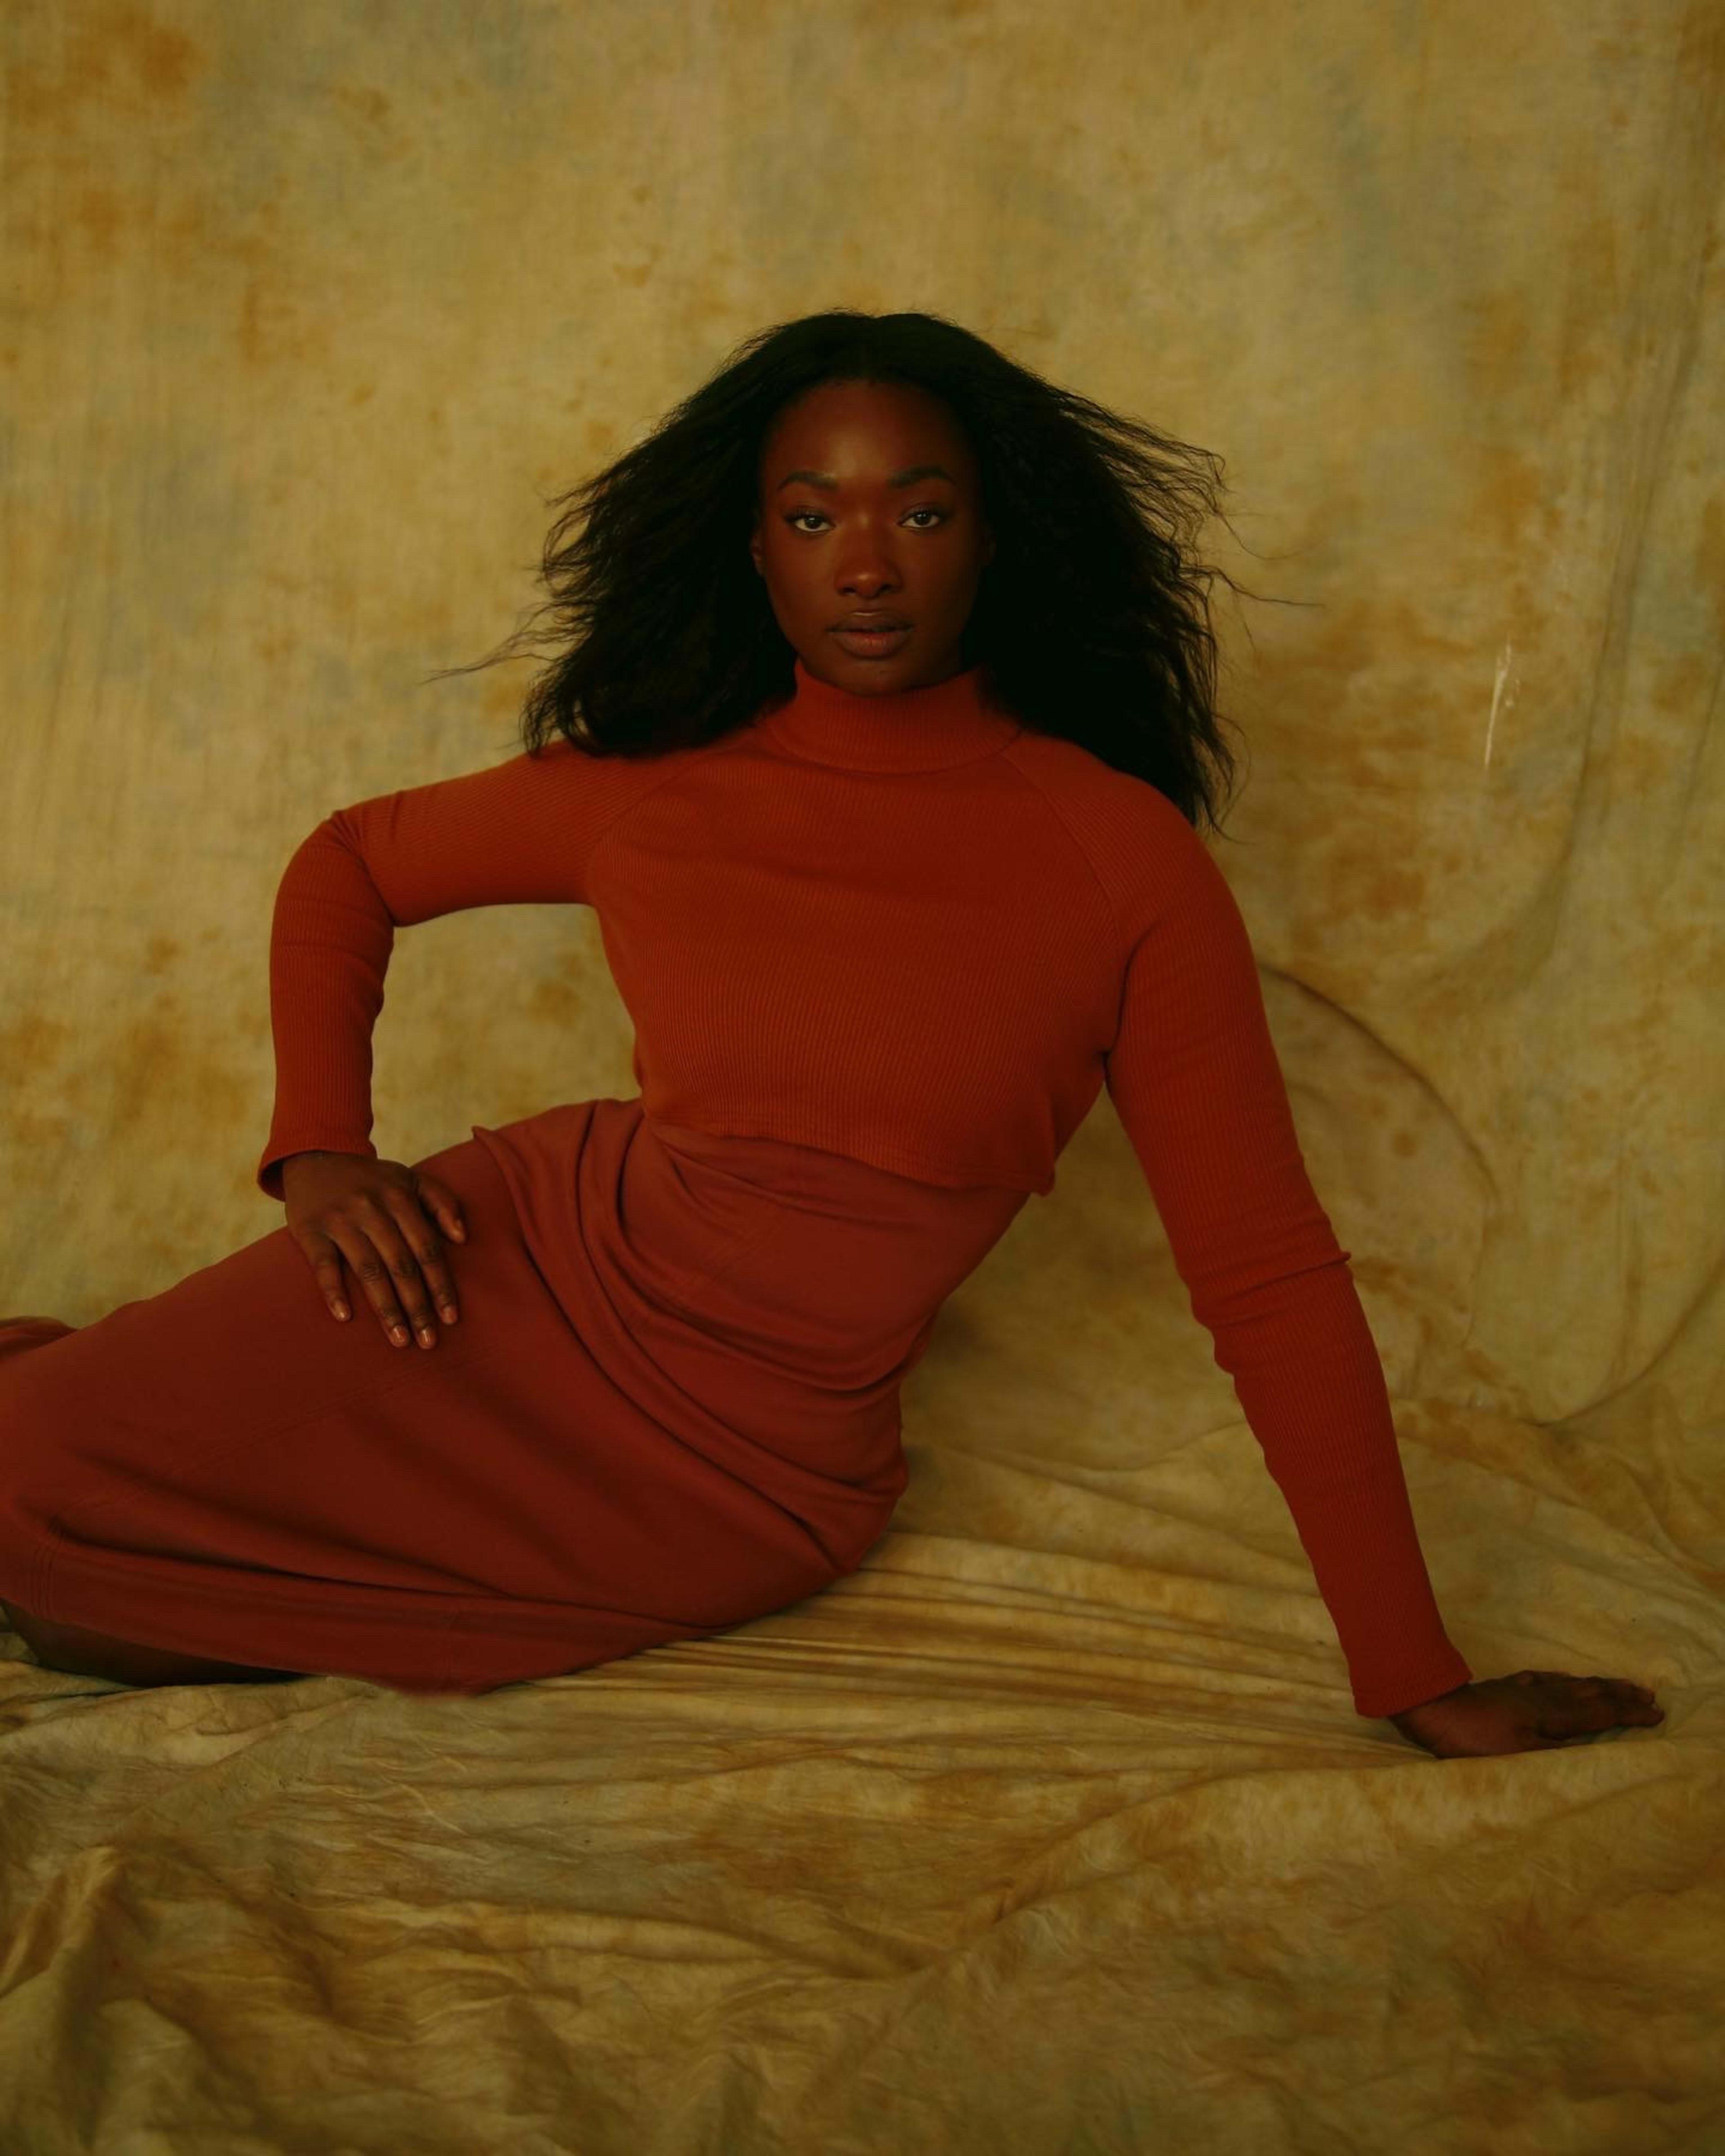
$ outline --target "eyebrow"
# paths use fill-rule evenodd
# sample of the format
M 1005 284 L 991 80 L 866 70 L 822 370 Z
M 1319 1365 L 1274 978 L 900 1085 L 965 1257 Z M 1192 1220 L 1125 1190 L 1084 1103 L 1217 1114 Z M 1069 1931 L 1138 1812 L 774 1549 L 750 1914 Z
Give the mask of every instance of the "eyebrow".
M 907 486 L 927 477 L 940 477 L 957 485 L 951 473 L 937 464 L 924 463 L 910 466 L 889 476 L 888 485 L 895 489 Z M 794 481 L 801 480 L 829 490 L 836 488 L 839 481 L 832 475 L 800 468 L 789 473 L 779 483 L 777 492 Z

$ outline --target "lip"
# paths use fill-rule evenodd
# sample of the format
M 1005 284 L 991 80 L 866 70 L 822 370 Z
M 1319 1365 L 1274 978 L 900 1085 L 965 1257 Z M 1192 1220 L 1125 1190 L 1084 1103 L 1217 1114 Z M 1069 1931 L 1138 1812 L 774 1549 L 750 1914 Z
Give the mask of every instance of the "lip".
M 911 627 L 905 625 L 873 630 L 839 627 L 832 632 L 842 646 L 855 655 L 868 658 L 879 658 L 891 655 L 901 648 L 911 634 Z

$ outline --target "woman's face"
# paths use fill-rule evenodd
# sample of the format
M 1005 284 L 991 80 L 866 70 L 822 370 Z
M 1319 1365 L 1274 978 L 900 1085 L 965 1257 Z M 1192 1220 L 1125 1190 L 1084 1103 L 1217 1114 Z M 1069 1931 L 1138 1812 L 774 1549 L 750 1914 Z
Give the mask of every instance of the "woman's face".
M 982 516 L 973 459 L 957 422 L 939 398 L 914 385 L 845 382 L 823 384 L 780 414 L 762 446 L 751 551 L 780 627 L 813 676 L 859 695 L 886 693 L 934 684 L 962 670 L 961 643 L 983 571 L 995 552 L 993 536 Z M 909 625 L 881 656 L 846 646 L 835 630 L 851 613 L 879 610 Z

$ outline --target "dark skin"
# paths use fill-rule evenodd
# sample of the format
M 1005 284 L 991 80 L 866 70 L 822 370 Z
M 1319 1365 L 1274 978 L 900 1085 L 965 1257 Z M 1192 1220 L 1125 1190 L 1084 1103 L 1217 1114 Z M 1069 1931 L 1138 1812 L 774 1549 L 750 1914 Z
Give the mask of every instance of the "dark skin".
M 757 468 L 757 505 L 750 548 L 781 630 L 814 677 L 860 696 L 891 694 L 937 683 L 963 670 L 961 644 L 982 575 L 996 547 L 982 509 L 974 459 L 967 439 L 949 411 L 932 394 L 910 386 L 847 382 L 825 384 L 782 413 L 766 439 Z M 901 614 L 912 624 L 901 650 L 882 658 L 857 658 L 834 639 L 832 625 L 853 609 L 879 607 Z M 938 465 L 951 478 L 927 474 L 895 487 L 892 477 L 922 465 Z M 833 478 L 832 489 L 785 475 L 802 469 Z
M 932 393 L 901 383 L 826 382 L 781 413 L 762 444 L 751 551 L 780 629 L 814 677 L 860 695 L 887 694 L 937 683 L 962 670 L 961 641 L 983 574 L 995 552 L 968 440 L 949 408 Z M 1651 1690 L 1625 1679 L 1525 1669 L 1508 1676 L 1477 1681 L 1386 1717 L 1410 1741 L 1436 1757 L 1474 1757 L 1556 1747 L 1611 1730 L 1656 1725 L 1664 1717 Z M 831 626 L 850 610 L 877 606 L 903 615 L 913 626 L 901 651 L 880 660 L 855 658 L 834 639 Z M 902 487 L 891 484 L 895 475 L 927 463 L 941 465 L 950 478 L 925 475 Z M 785 476 L 802 469 L 831 476 L 832 488 Z
M 996 542 L 983 510 L 975 461 L 964 432 L 939 398 L 910 385 L 836 382 L 824 385 L 781 414 L 762 444 L 751 552 L 781 629 L 814 677 L 861 696 L 882 695 L 935 684 L 963 670 L 962 638 Z M 1663 1719 L 1651 1692 L 1625 1680 L 1524 1670 L 1507 1677 L 1479 1681 L 1387 1717 L 1412 1742 L 1436 1757 L 1478 1756 L 1551 1747 Z M 50 1666 L 136 1684 L 277 1680 L 287 1673 L 182 1656 L 33 1619 L 0 1604 L 9 1623 Z M 319 1213 L 313 1199 L 363 1183 L 388 1198 L 391 1167 L 330 1154 L 303 1154 L 292 1163 L 295 1200 Z M 912 631 L 899 652 L 880 659 L 857 658 L 834 639 L 832 625 L 850 609 L 878 606 L 905 616 Z M 389 1281 L 413 1268 L 391 1243 L 393 1266 L 372 1266 L 379 1279 L 372 1297 L 386 1324 L 402 1322 Z M 340 1267 L 323 1250 L 319 1276 L 332 1301 L 341 1293 Z M 451 1194 L 434 1191 L 449 1232 L 459 1236 Z M 427 1347 L 434 1337 L 429 1306 L 410 1313 Z M 453 1306 L 453 1283 L 442 1266 L 426 1276 Z M 943 468 L 896 485 L 893 477 L 924 464 Z M 831 476 L 831 487 L 785 475 L 799 469 Z M 341 1246 L 357 1272 L 359 1245 Z

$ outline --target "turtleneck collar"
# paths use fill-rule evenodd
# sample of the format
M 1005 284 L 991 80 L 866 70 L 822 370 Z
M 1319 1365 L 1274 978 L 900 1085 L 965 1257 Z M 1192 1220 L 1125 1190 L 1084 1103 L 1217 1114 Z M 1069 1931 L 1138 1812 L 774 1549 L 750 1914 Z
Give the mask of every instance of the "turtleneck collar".
M 798 757 L 847 769 L 876 772 L 932 771 L 978 760 L 994 752 L 1024 731 L 1019 721 L 986 702 L 981 663 L 936 684 L 872 695 L 848 692 L 811 675 L 798 654 L 794 662 L 795 686 L 788 700 L 767 708 L 757 724 L 775 743 Z

